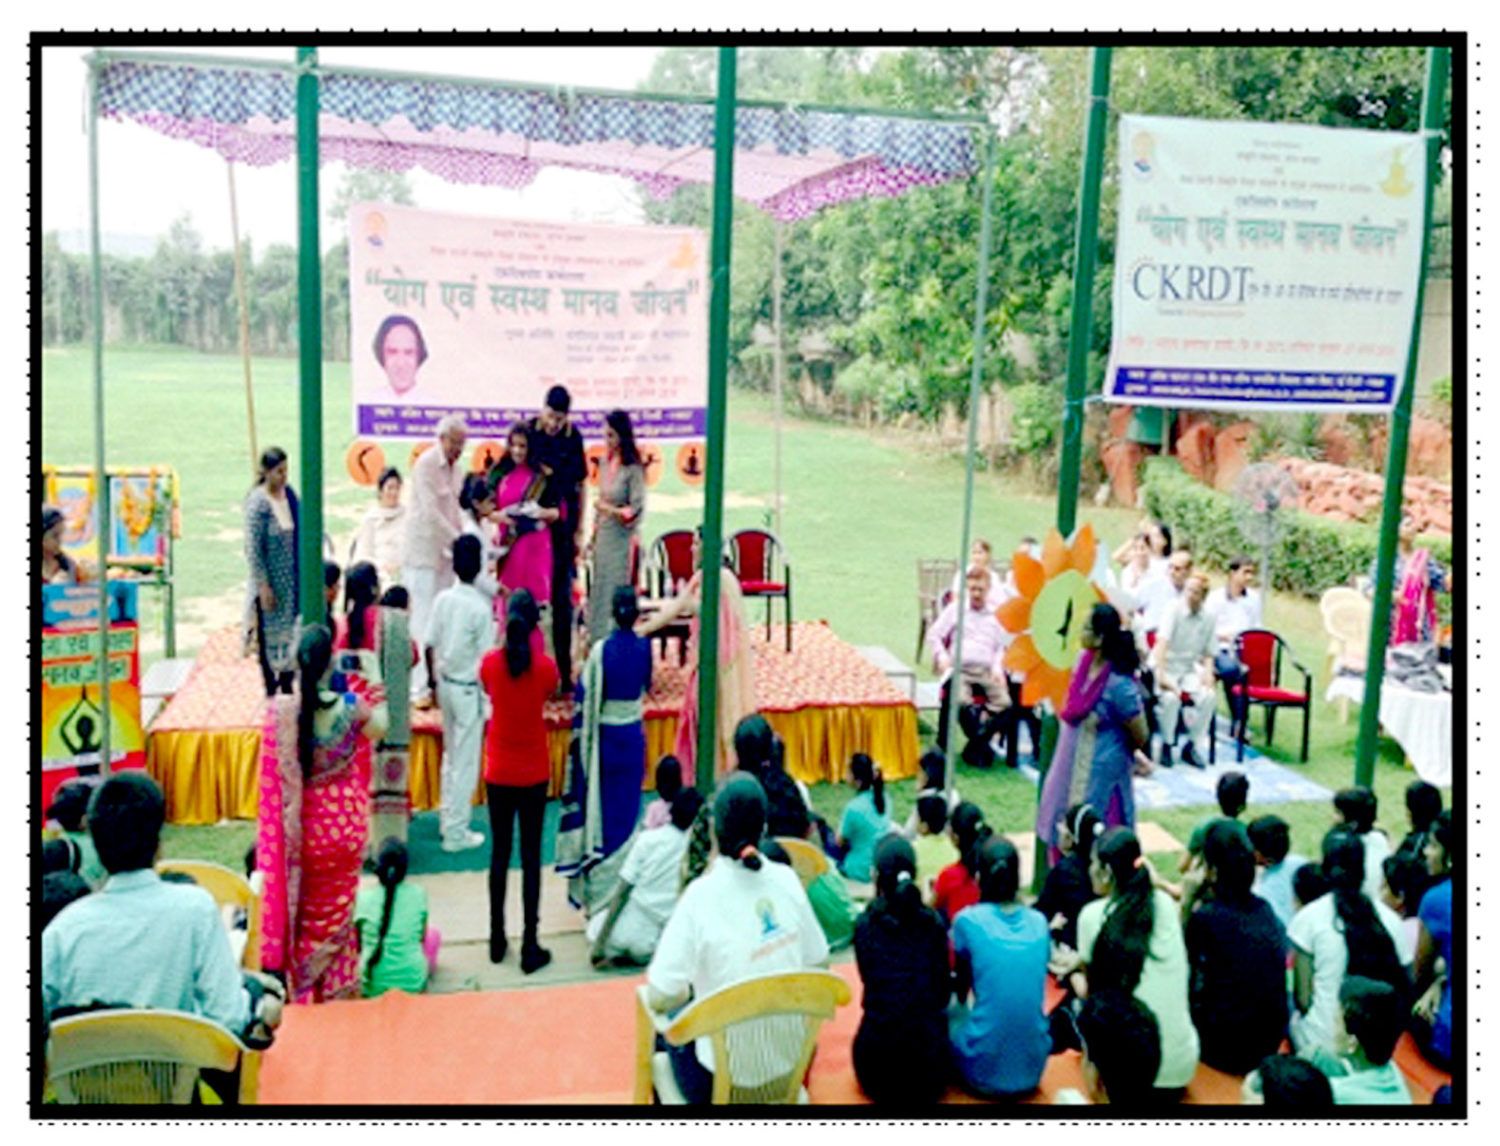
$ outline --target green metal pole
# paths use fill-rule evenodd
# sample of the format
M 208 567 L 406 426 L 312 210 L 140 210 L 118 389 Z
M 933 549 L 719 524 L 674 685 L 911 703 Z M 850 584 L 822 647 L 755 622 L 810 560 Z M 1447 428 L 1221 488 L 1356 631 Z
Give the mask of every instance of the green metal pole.
M 111 771 L 111 714 L 108 649 L 110 612 L 107 568 L 110 496 L 106 469 L 105 402 L 103 362 L 103 294 L 99 207 L 97 70 L 90 65 L 88 76 L 89 235 L 91 270 L 91 332 L 94 393 L 94 454 L 95 497 L 94 502 L 99 597 L 97 669 L 100 713 L 99 741 L 100 773 L 107 777 Z
M 300 462 L 301 496 L 299 530 L 300 614 L 305 625 L 319 624 L 325 621 L 322 568 L 323 560 L 323 534 L 321 256 L 319 230 L 319 173 L 318 80 L 312 69 L 317 63 L 317 48 L 297 48 L 297 61 L 302 70 L 297 79 L 297 164 L 299 239 L 298 262 L 298 316 L 300 395 Z
M 1108 47 L 1093 48 L 1090 71 L 1091 96 L 1086 123 L 1084 162 L 1080 185 L 1069 340 L 1057 520 L 1058 530 L 1066 539 L 1075 529 L 1083 438 L 1087 359 L 1091 336 L 1093 287 L 1095 274 L 1100 194 L 1112 49 Z
M 1425 137 L 1426 159 L 1420 267 L 1414 304 L 1411 339 L 1400 390 L 1391 416 L 1379 542 L 1363 701 L 1361 707 L 1354 779 L 1356 785 L 1371 786 L 1378 735 L 1381 690 L 1394 586 L 1394 567 L 1401 518 L 1408 445 L 1425 289 L 1432 211 L 1432 190 L 1439 174 L 1440 140 L 1444 96 L 1449 70 L 1449 49 L 1432 47 L 1428 52 L 1423 107 L 1423 132 Z
M 737 53 L 735 48 L 719 49 L 715 128 L 715 173 L 711 246 L 711 277 L 708 379 L 707 467 L 703 535 L 698 689 L 700 722 L 698 732 L 696 776 L 699 789 L 707 795 L 714 790 L 717 740 L 718 627 L 722 561 L 723 504 L 726 419 L 731 237 L 733 221 L 733 178 L 735 129 Z
M 1092 322 L 1092 296 L 1096 266 L 1099 210 L 1112 51 L 1108 46 L 1092 49 L 1090 69 L 1090 102 L 1086 119 L 1083 168 L 1080 182 L 1060 468 L 1057 528 L 1065 539 L 1075 530 L 1083 439 L 1086 374 Z M 1057 733 L 1055 715 L 1046 718 L 1039 760 L 1038 803 Z M 1039 831 L 1036 839 L 1033 890 L 1039 889 L 1047 870 L 1047 845 Z
M 980 241 L 976 281 L 971 374 L 968 403 L 965 485 L 959 555 L 959 588 L 955 603 L 959 621 L 954 631 L 952 668 L 949 677 L 949 702 L 946 734 L 945 788 L 950 805 L 954 786 L 958 748 L 957 715 L 963 701 L 962 686 L 964 619 L 967 608 L 967 586 L 965 576 L 972 529 L 972 513 L 978 413 L 982 383 L 991 236 L 995 148 L 993 128 L 984 133 L 984 150 Z

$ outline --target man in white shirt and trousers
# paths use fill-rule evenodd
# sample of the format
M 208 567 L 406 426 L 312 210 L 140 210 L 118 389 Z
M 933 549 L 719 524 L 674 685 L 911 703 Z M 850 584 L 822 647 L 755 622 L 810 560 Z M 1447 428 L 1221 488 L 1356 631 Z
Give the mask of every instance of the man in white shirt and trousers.
M 1182 761 L 1194 767 L 1205 768 L 1208 732 L 1216 704 L 1213 665 L 1214 639 L 1213 618 L 1204 607 L 1207 594 L 1207 581 L 1202 574 L 1192 574 L 1185 582 L 1182 600 L 1172 607 L 1158 632 L 1153 654 L 1162 741 L 1161 764 L 1170 767 L 1179 714 L 1183 715 L 1187 738 L 1182 750 Z
M 440 593 L 433 605 L 427 653 L 428 669 L 434 680 L 443 720 L 444 751 L 441 767 L 440 825 L 443 851 L 458 852 L 483 845 L 484 836 L 470 828 L 474 795 L 477 789 L 485 723 L 485 695 L 478 678 L 480 658 L 495 645 L 496 627 L 491 600 L 473 584 L 482 565 L 483 547 L 479 537 L 467 533 L 453 541 L 453 566 L 458 582 Z
M 1237 655 L 1237 637 L 1246 630 L 1262 628 L 1263 622 L 1263 597 L 1253 587 L 1257 573 L 1257 563 L 1248 555 L 1238 555 L 1230 561 L 1226 585 L 1210 593 L 1205 607 L 1215 618 L 1215 635 L 1218 647 L 1215 659 L 1216 676 L 1223 682 L 1232 717 L 1231 734 L 1236 735 L 1245 715 L 1231 688 L 1244 679 L 1246 672 Z
M 967 592 L 963 599 L 951 601 L 930 627 L 927 640 L 937 668 L 943 675 L 937 744 L 942 751 L 947 748 L 949 706 L 953 703 L 954 677 L 960 678 L 960 724 L 967 738 L 962 758 L 972 767 L 990 767 L 994 762 L 989 740 L 1001 729 L 1001 716 L 1010 699 L 1002 663 L 1008 635 L 988 603 L 990 584 L 988 570 L 972 565 L 966 575 Z M 963 664 L 954 668 L 951 641 L 962 616 L 963 627 Z
M 466 441 L 466 425 L 460 416 L 451 413 L 438 423 L 435 445 L 422 453 L 412 468 L 412 499 L 409 511 L 402 581 L 409 593 L 410 634 L 420 647 L 426 647 L 433 604 L 439 592 L 453 584 L 452 545 L 464 529 L 459 500 L 464 475 L 457 465 Z M 423 655 L 412 675 L 411 696 L 418 703 L 431 699 L 431 685 Z

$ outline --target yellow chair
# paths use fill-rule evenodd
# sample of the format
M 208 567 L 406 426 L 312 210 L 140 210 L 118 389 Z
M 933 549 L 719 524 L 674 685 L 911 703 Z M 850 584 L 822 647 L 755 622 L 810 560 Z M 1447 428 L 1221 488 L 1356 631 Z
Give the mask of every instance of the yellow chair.
M 776 842 L 782 846 L 790 858 L 792 866 L 804 888 L 808 887 L 817 879 L 830 870 L 831 865 L 826 855 L 818 848 L 805 840 L 792 837 L 775 837 Z
M 212 897 L 221 910 L 242 910 L 246 912 L 247 924 L 240 961 L 242 967 L 248 970 L 261 970 L 261 923 L 264 876 L 258 871 L 249 881 L 223 865 L 206 861 L 182 860 L 163 860 L 157 866 L 158 872 L 175 872 L 188 875 Z
M 634 1102 L 649 1105 L 654 1095 L 662 1105 L 683 1105 L 686 1101 L 675 1081 L 668 1055 L 654 1048 L 658 1033 L 673 1046 L 683 1046 L 702 1036 L 711 1039 L 715 1065 L 712 1101 L 714 1105 L 807 1103 L 808 1099 L 802 1084 L 812 1057 L 821 1025 L 852 997 L 849 986 L 839 975 L 821 969 L 756 976 L 698 999 L 672 1019 L 651 1009 L 645 984 L 638 989 L 637 1038 Z
M 175 1011 L 123 1009 L 86 1013 L 59 1020 L 51 1026 L 48 1050 L 48 1079 L 60 1104 L 156 1104 L 187 1105 L 193 1100 L 201 1070 L 231 1071 L 241 1063 L 239 1101 L 244 1105 L 256 1101 L 259 1056 L 221 1026 L 200 1016 Z
M 1323 606 L 1324 629 L 1329 639 L 1326 668 L 1330 680 L 1340 672 L 1362 674 L 1366 666 L 1372 607 L 1370 602 L 1351 590 L 1352 598 L 1342 597 Z M 1348 723 L 1349 697 L 1340 695 L 1338 702 L 1341 723 Z

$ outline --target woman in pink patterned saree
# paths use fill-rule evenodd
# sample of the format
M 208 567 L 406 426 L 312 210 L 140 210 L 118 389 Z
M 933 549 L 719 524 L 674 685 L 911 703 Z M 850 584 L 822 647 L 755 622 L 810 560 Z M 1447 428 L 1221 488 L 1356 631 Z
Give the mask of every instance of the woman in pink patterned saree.
M 369 752 L 360 749 L 383 733 L 387 718 L 383 690 L 375 686 L 363 701 L 350 692 L 339 694 L 322 687 L 332 659 L 332 638 L 322 625 L 306 629 L 296 650 L 301 694 L 270 698 L 262 742 L 256 862 L 265 879 L 262 960 L 264 969 L 283 973 L 293 1002 L 314 1002 L 359 995 L 359 953 L 353 913 L 369 820 Z

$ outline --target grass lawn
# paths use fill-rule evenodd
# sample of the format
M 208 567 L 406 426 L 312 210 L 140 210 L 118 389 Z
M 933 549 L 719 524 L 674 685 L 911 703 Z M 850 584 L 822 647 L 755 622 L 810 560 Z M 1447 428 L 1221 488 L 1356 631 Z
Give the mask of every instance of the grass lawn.
M 917 439 L 873 435 L 852 427 L 788 417 L 783 438 L 784 539 L 795 567 L 796 616 L 824 620 L 852 644 L 884 646 L 910 660 L 916 639 L 915 561 L 957 552 L 964 468 L 956 457 L 929 453 Z M 108 349 L 106 356 L 107 443 L 109 464 L 171 464 L 181 476 L 184 503 L 177 565 L 179 655 L 192 655 L 208 634 L 238 619 L 244 587 L 240 504 L 251 480 L 241 367 L 237 358 L 145 347 Z M 730 392 L 725 531 L 769 524 L 773 481 L 773 427 L 769 403 L 757 394 Z M 82 347 L 43 351 L 42 459 L 55 464 L 87 464 L 92 458 L 92 407 L 89 356 Z M 342 555 L 372 495 L 349 480 L 342 459 L 352 439 L 348 363 L 324 365 L 325 520 Z M 974 529 L 1004 553 L 1021 535 L 1043 535 L 1055 518 L 1055 502 L 1003 476 L 981 474 L 976 481 Z M 292 482 L 298 486 L 295 360 L 255 360 L 258 444 L 284 446 L 292 456 Z M 1031 827 L 1035 789 L 1003 768 L 993 773 L 962 771 L 958 785 L 1004 831 Z M 1308 775 L 1333 790 L 1351 783 L 1357 720 L 1341 726 L 1332 708 L 1315 701 Z M 1326 687 L 1322 627 L 1315 602 L 1276 594 L 1269 605 L 1269 622 L 1290 641 L 1297 659 L 1314 672 L 1318 701 Z M 203 855 L 238 868 L 250 835 L 244 824 L 217 828 L 172 828 L 164 842 L 169 855 Z M 645 537 L 698 522 L 702 493 L 682 485 L 673 471 L 651 491 Z M 1396 836 L 1405 831 L 1402 791 L 1414 774 L 1402 767 L 1399 749 L 1386 742 L 1375 775 L 1383 825 Z M 1291 823 L 1295 850 L 1314 856 L 1332 811 L 1322 803 L 1256 807 L 1252 782 L 1251 815 L 1273 810 Z M 1079 514 L 1111 548 L 1135 527 L 1137 513 L 1084 505 Z M 1204 808 L 1146 814 L 1182 840 L 1205 813 Z M 160 654 L 155 601 L 143 593 L 143 643 L 147 661 Z M 818 810 L 835 821 L 848 790 L 823 784 L 812 793 Z M 1273 758 L 1294 761 L 1301 728 L 1289 718 L 1279 731 Z M 910 809 L 912 784 L 894 784 L 892 813 L 903 818 Z M 388 459 L 406 470 L 410 443 L 386 443 Z

